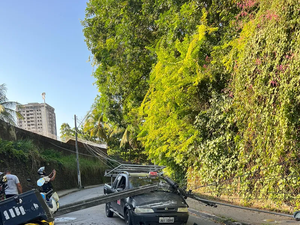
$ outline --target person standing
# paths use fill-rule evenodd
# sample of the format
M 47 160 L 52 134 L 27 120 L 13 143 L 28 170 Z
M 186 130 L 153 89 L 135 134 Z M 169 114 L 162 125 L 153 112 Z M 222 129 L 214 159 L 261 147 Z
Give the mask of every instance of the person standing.
M 22 193 L 22 187 L 18 178 L 16 175 L 11 174 L 11 171 L 8 169 L 5 170 L 5 171 L 7 182 L 7 187 L 5 189 L 5 195 L 6 199 L 8 198 Z

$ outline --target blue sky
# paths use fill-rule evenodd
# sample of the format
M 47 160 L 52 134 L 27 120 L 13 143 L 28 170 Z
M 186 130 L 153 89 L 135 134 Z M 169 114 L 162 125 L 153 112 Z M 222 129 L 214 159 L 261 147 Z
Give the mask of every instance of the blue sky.
M 55 108 L 58 137 L 60 134 L 60 127 L 62 123 L 69 123 L 70 127 L 74 127 L 74 115 L 77 115 L 79 124 L 90 109 L 98 93 L 92 73 L 94 69 L 88 60 L 91 55 L 84 41 L 83 28 L 80 22 L 85 16 L 86 0 L 27 0 L 25 1 L 7 0 L 0 2 L 0 84 L 5 83 L 7 88 L 7 96 L 10 101 L 16 101 L 22 104 L 36 102 L 43 103 L 42 92 L 46 92 L 46 103 Z

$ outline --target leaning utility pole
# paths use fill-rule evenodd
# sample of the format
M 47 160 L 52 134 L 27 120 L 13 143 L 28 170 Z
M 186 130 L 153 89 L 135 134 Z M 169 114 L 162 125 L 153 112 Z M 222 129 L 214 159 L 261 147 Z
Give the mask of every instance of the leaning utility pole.
M 80 171 L 79 160 L 78 148 L 77 139 L 77 130 L 76 119 L 76 115 L 74 115 L 75 125 L 75 145 L 76 151 L 77 167 L 78 183 L 78 188 L 82 189 L 80 188 L 82 188 L 81 179 Z

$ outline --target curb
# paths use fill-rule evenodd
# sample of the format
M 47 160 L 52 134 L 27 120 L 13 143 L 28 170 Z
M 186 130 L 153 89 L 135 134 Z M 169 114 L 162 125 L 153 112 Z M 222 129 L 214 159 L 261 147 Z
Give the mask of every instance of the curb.
M 67 195 L 81 190 L 80 189 L 76 190 L 69 191 L 65 193 L 60 193 L 62 194 L 58 193 L 60 191 L 57 192 L 60 199 L 60 197 L 63 197 Z
M 244 223 L 230 220 L 229 218 L 222 218 L 212 214 L 210 214 L 195 210 L 196 209 L 189 208 L 189 212 L 190 212 L 198 216 L 209 219 L 214 221 L 219 222 L 225 225 L 252 225 L 250 224 Z
M 94 188 L 95 187 L 99 187 L 99 185 L 91 185 L 93 186 L 89 186 L 80 188 L 75 188 L 71 189 L 63 190 L 56 191 L 59 197 L 62 197 L 68 195 L 68 194 L 80 191 L 84 189 Z M 102 185 L 101 183 L 100 185 Z

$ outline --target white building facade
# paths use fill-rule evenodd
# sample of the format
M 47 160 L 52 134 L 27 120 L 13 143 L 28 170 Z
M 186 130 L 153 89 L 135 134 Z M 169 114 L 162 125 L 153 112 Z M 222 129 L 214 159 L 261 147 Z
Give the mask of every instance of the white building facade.
M 55 112 L 54 108 L 49 105 L 45 103 L 31 103 L 23 105 L 18 105 L 17 107 L 17 111 L 24 117 L 22 118 L 17 118 L 17 123 L 18 127 L 19 127 L 26 130 L 46 136 L 53 139 L 57 139 L 56 119 Z

